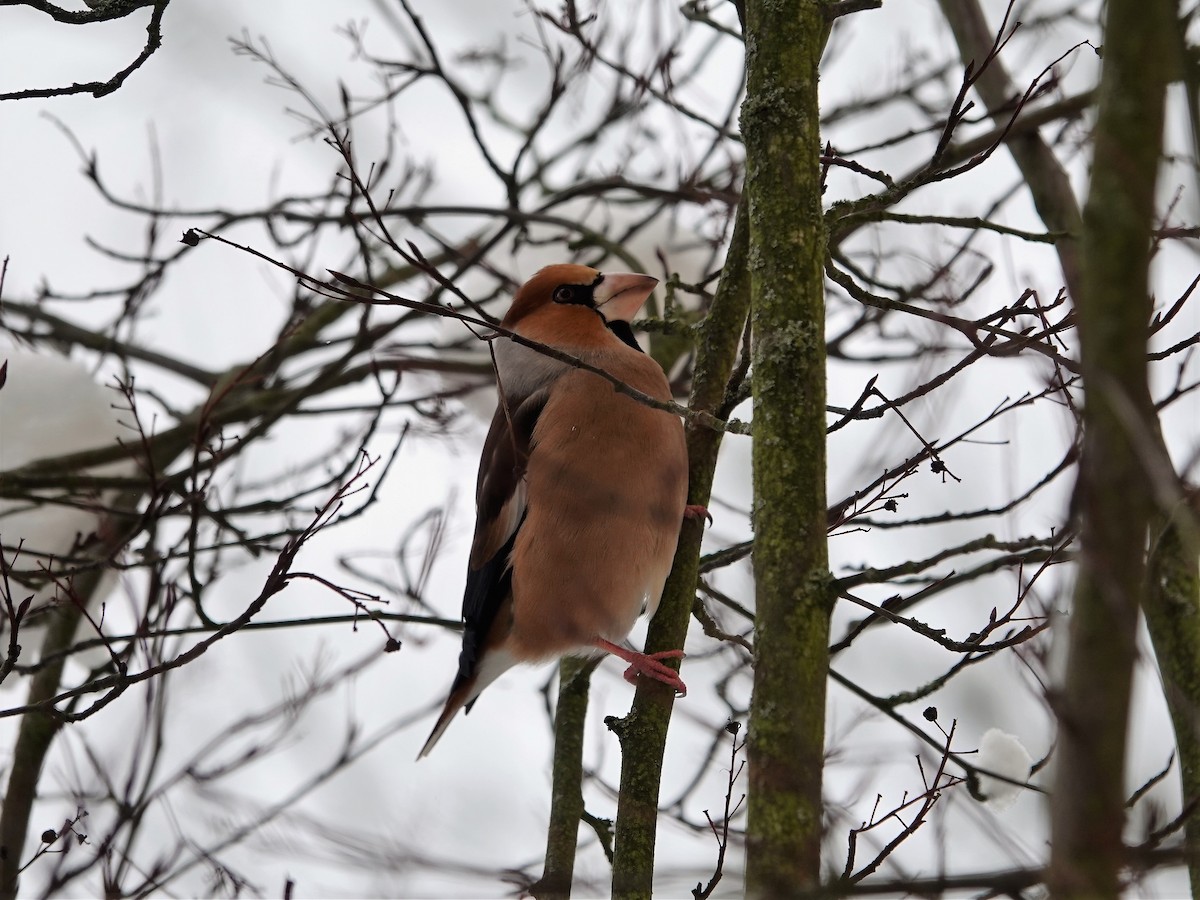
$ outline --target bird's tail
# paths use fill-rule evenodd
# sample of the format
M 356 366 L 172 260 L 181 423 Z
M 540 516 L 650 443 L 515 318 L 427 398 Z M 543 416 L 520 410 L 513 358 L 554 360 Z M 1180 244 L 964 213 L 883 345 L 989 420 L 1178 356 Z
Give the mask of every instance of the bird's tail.
M 430 753 L 460 709 L 464 709 L 468 712 L 480 693 L 505 671 L 519 662 L 509 653 L 501 648 L 486 653 L 480 661 L 472 675 L 464 678 L 460 673 L 456 678 L 449 695 L 434 727 L 418 755 L 417 760 L 422 759 Z

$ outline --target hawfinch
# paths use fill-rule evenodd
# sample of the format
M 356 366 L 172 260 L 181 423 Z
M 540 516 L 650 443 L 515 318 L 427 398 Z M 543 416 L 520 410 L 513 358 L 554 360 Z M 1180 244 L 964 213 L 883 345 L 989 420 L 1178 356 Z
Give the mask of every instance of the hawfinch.
M 607 651 L 629 662 L 628 681 L 643 674 L 687 692 L 677 673 L 659 660 L 683 655 L 677 650 L 649 655 L 619 647 L 641 612 L 655 613 L 672 563 L 687 499 L 688 471 L 683 425 L 678 417 L 617 392 L 608 380 L 501 337 L 494 342 L 499 402 L 484 444 L 476 489 L 477 518 L 463 601 L 464 633 L 457 674 L 445 706 L 418 758 L 428 755 L 460 708 L 469 709 L 481 692 L 507 669 L 519 663 L 546 661 L 565 655 Z M 658 282 L 642 274 L 604 274 L 589 267 L 563 264 L 544 267 L 519 289 L 501 325 L 523 337 L 576 357 L 657 400 L 670 400 L 669 384 L 660 366 L 639 349 L 629 323 Z

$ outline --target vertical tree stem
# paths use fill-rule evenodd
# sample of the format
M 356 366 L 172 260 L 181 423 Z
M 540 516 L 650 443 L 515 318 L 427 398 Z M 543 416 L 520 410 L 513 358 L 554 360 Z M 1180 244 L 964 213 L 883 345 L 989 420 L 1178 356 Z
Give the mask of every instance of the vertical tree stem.
M 19 876 L 33 805 L 37 797 L 45 759 L 64 721 L 53 710 L 26 712 L 21 719 L 0 814 L 0 900 L 15 900 L 19 887 Z M 111 499 L 112 509 L 97 527 L 97 534 L 106 535 L 89 553 L 98 564 L 72 577 L 70 584 L 75 601 L 89 605 L 104 576 L 106 560 L 128 541 L 142 491 L 129 489 Z M 32 677 L 26 702 L 29 706 L 49 700 L 59 692 L 64 668 L 79 625 L 83 618 L 82 608 L 72 603 L 63 605 L 49 615 L 39 659 L 50 660 Z M 178 450 L 164 445 L 156 462 L 161 468 Z M 61 824 L 61 819 L 51 824 L 55 827 Z
M 585 811 L 582 793 L 582 763 L 585 725 L 591 674 L 597 661 L 565 656 L 559 663 L 559 687 L 555 719 L 555 738 L 552 777 L 551 812 L 547 835 L 546 859 L 542 879 L 530 888 L 530 893 L 538 900 L 565 900 L 570 897 L 580 822 Z
M 622 765 L 614 848 L 613 898 L 649 898 L 652 893 L 659 791 L 663 756 L 673 697 L 669 687 L 643 678 L 638 684 L 630 713 L 622 719 L 609 719 L 607 724 L 620 737 Z M 748 231 L 744 200 L 738 211 L 730 247 L 711 308 L 698 330 L 691 408 L 713 412 L 721 409 L 750 304 L 747 265 Z M 659 608 L 650 625 L 645 649 L 650 652 L 683 647 L 694 599 L 703 527 L 696 519 L 684 520 L 672 571 Z M 697 425 L 687 426 L 690 482 L 688 503 L 707 505 L 722 433 Z
M 1168 0 L 1109 0 L 1108 9 L 1091 182 L 1083 216 L 1083 292 L 1076 299 L 1085 389 L 1084 442 L 1073 507 L 1080 518 L 1080 568 L 1074 596 L 1066 681 L 1057 703 L 1059 734 L 1052 812 L 1052 845 L 1049 884 L 1055 897 L 1118 897 L 1123 853 L 1126 735 L 1138 613 L 1145 589 L 1147 528 L 1153 505 L 1145 449 L 1155 429 L 1147 382 L 1146 335 L 1150 309 L 1148 279 L 1156 177 L 1161 150 L 1171 10 Z
M 746 198 L 749 202 L 753 353 L 754 440 L 753 455 L 756 606 L 754 686 L 748 744 L 749 799 L 747 845 L 747 893 L 754 897 L 788 897 L 818 886 L 822 829 L 821 796 L 830 597 L 826 539 L 825 363 L 823 270 L 827 242 L 821 204 L 818 73 L 825 23 L 819 0 L 782 3 L 771 0 L 746 0 L 747 96 L 740 115 L 747 156 Z
M 15 900 L 18 894 L 19 872 L 22 867 L 33 804 L 37 796 L 43 765 L 55 737 L 62 726 L 62 720 L 52 712 L 30 711 L 21 717 L 0 818 L 0 900 Z M 71 646 L 82 615 L 80 608 L 66 605 L 51 613 L 42 643 L 41 658 L 51 660 L 32 677 L 26 703 L 35 704 L 49 699 L 58 693 L 67 656 L 63 652 Z M 102 575 L 97 569 L 75 579 L 74 590 L 83 598 L 90 597 Z M 56 820 L 54 827 L 62 823 Z
M 1183 500 L 1171 512 L 1155 516 L 1151 530 L 1148 590 L 1145 599 L 1145 613 L 1176 735 L 1184 805 L 1200 803 L 1200 562 L 1200 537 L 1195 513 Z M 1200 898 L 1200 824 L 1194 809 L 1185 826 L 1185 843 L 1192 894 Z

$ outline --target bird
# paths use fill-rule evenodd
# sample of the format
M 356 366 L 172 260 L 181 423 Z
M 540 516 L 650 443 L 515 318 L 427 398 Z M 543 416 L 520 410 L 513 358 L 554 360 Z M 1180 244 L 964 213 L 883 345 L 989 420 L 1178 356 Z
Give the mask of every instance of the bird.
M 687 694 L 683 680 L 663 660 L 683 657 L 681 649 L 646 655 L 619 645 L 642 612 L 654 615 L 673 561 L 683 517 L 696 512 L 687 505 L 688 465 L 683 424 L 676 415 L 619 392 L 603 377 L 502 336 L 493 340 L 499 401 L 483 446 L 476 486 L 476 522 L 463 597 L 463 637 L 457 672 L 445 705 L 417 759 L 428 756 L 460 709 L 469 710 L 482 691 L 515 664 L 545 662 L 567 654 L 613 653 L 630 664 L 624 676 L 633 683 L 642 674 Z M 542 268 L 518 289 L 500 327 L 524 338 L 574 357 L 659 401 L 672 399 L 663 368 L 640 349 L 629 322 L 657 286 L 657 278 L 639 273 L 604 273 L 584 265 L 558 264 Z

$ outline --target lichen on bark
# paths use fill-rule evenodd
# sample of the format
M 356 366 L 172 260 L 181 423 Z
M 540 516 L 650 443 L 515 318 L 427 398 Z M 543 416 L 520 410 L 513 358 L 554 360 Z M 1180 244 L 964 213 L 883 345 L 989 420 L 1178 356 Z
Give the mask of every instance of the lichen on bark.
M 747 98 L 740 117 L 747 153 L 746 199 L 749 203 L 754 391 L 754 475 L 756 611 L 754 686 L 749 735 L 749 796 L 747 846 L 747 891 L 752 897 L 790 896 L 816 887 L 820 881 L 821 795 L 830 596 L 825 525 L 825 425 L 824 268 L 826 249 L 819 170 L 818 68 L 826 25 L 820 2 L 782 3 L 752 0 L 747 5 Z

